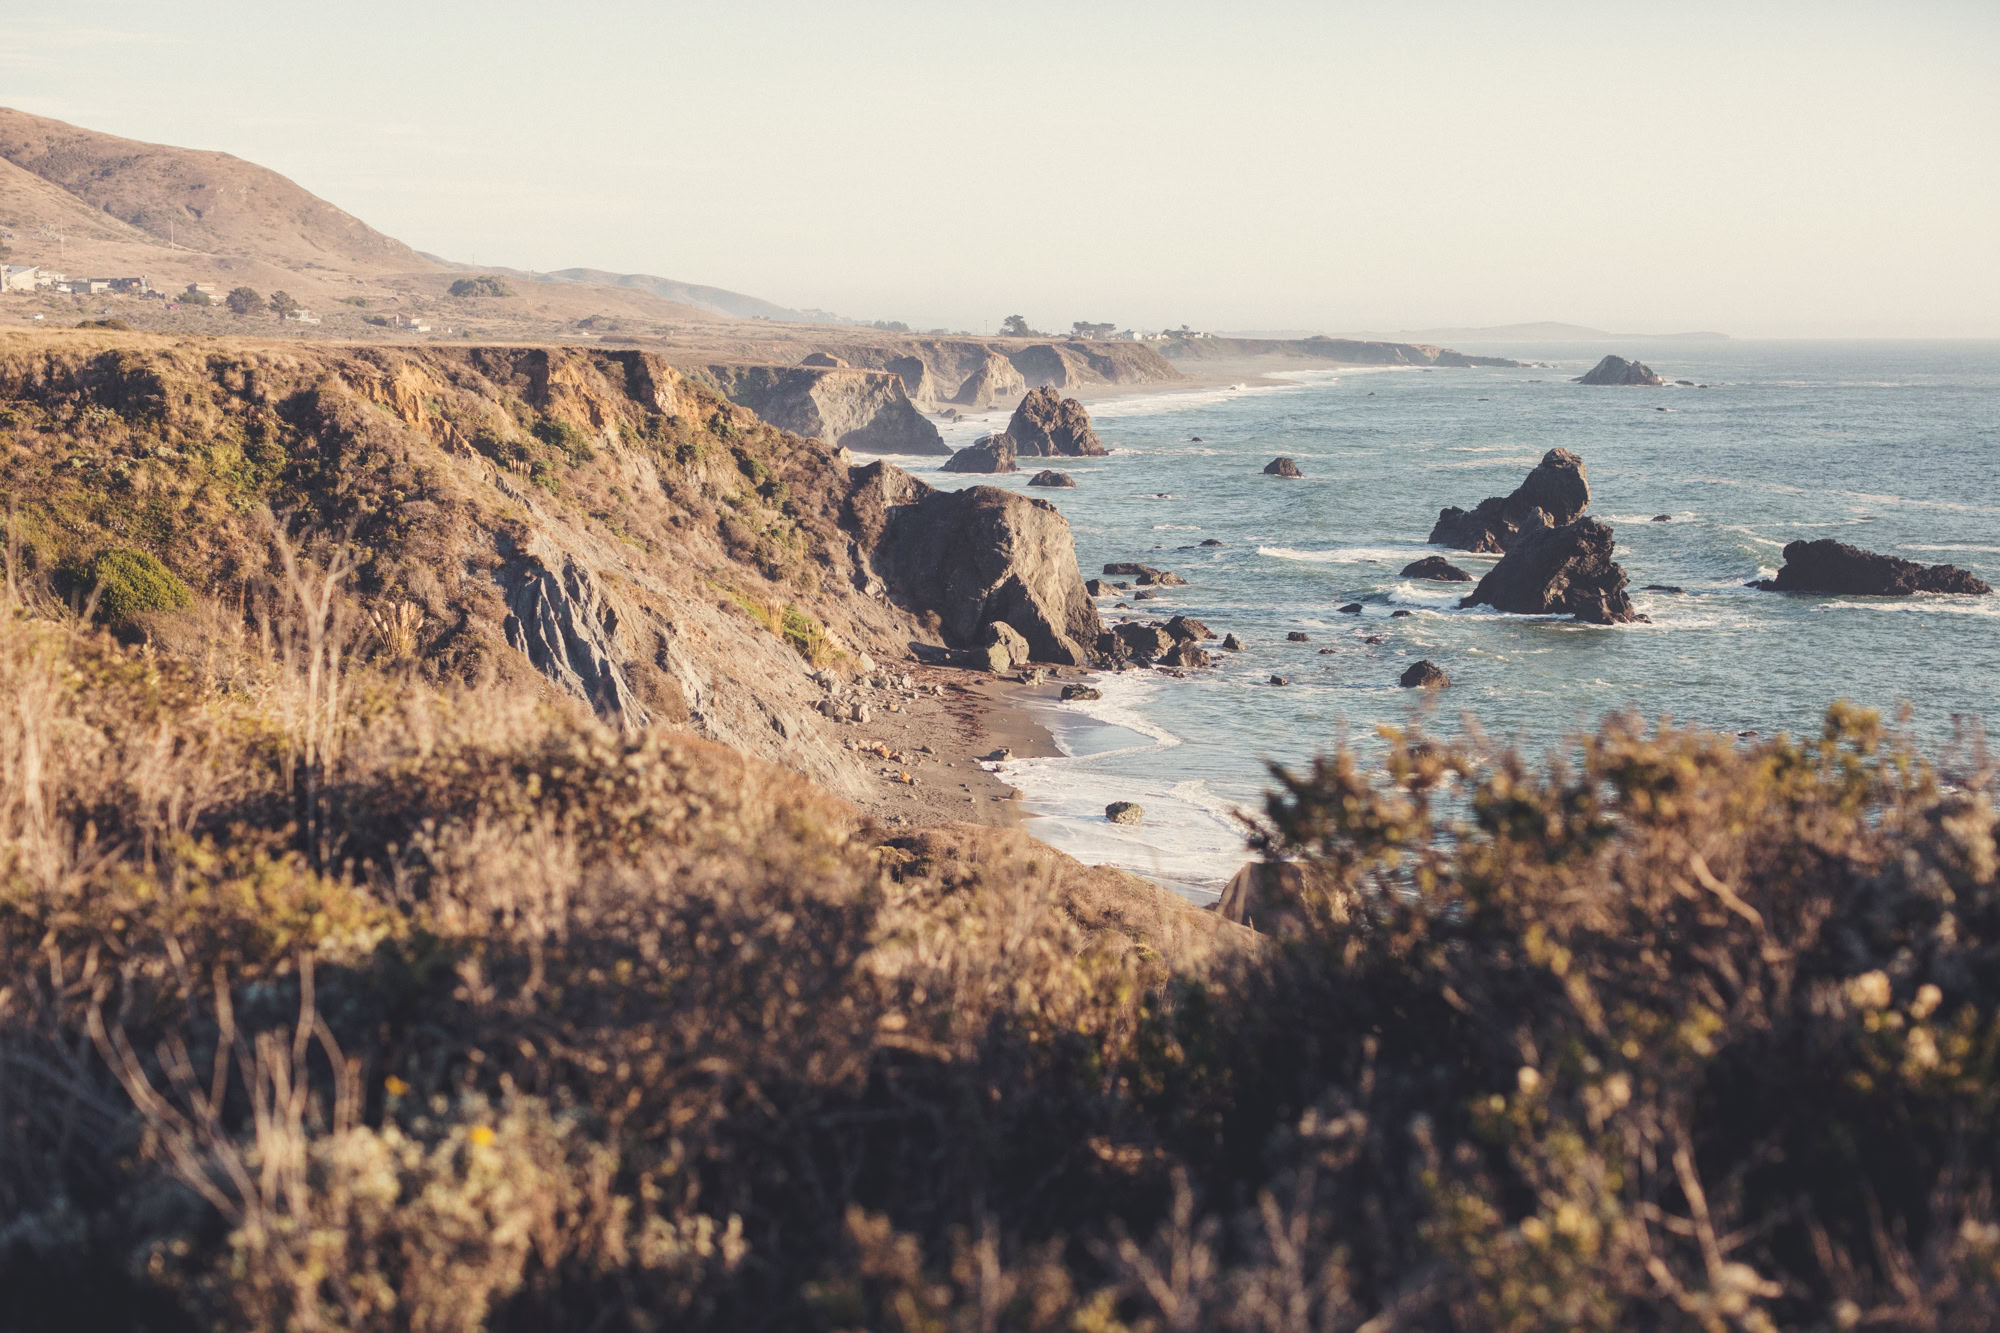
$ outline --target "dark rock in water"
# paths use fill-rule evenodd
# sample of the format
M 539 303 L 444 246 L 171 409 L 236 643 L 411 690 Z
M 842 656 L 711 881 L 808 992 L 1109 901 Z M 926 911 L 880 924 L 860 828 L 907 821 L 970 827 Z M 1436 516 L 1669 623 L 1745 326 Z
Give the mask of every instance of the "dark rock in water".
M 1050 503 L 991 486 L 974 485 L 958 491 L 940 491 L 888 463 L 875 463 L 852 473 L 845 517 L 871 554 L 872 569 L 909 609 L 937 614 L 947 644 L 971 648 L 982 626 L 1002 620 L 1025 637 L 1036 661 L 1068 665 L 1087 665 L 1102 624 L 1076 565 L 1074 543 L 1067 522 Z
M 1672 515 L 1663 513 L 1654 516 L 1650 521 L 1657 523 L 1664 523 L 1672 521 Z
M 1614 539 L 1613 529 L 1590 518 L 1557 527 L 1542 525 L 1522 528 L 1506 555 L 1460 604 L 1467 607 L 1483 604 L 1519 614 L 1567 614 L 1587 623 L 1614 624 L 1644 620 L 1631 607 L 1625 571 L 1613 561 Z
M 1076 684 L 1062 686 L 1061 698 L 1066 701 L 1085 701 L 1098 700 L 1102 698 L 1101 691 L 1094 687 Z
M 1243 647 L 1241 641 L 1231 632 L 1225 636 L 1222 643 L 1223 649 L 1232 652 L 1241 651 Z
M 1287 633 L 1287 640 L 1293 642 L 1309 642 L 1309 637 L 1306 633 L 1297 631 Z
M 1398 609 L 1391 612 L 1391 618 L 1406 618 L 1410 617 L 1414 614 L 1408 609 Z
M 1273 675 L 1269 677 L 1269 684 L 1276 686 L 1285 686 L 1290 684 L 1289 678 L 1277 675 Z
M 1013 440 L 1004 434 L 986 436 L 973 445 L 957 451 L 943 466 L 944 471 L 960 473 L 1009 473 L 1018 471 Z
M 1358 615 L 1362 613 L 1363 608 L 1361 604 L 1357 603 L 1349 603 L 1338 608 L 1339 613 Z
M 1507 550 L 1516 533 L 1540 510 L 1551 526 L 1561 527 L 1578 519 L 1591 503 L 1584 462 L 1572 452 L 1559 448 L 1550 450 L 1519 487 L 1507 497 L 1489 497 L 1471 511 L 1450 507 L 1443 509 L 1428 539 L 1430 543 L 1476 552 L 1500 553 Z
M 1120 801 L 1108 804 L 1105 810 L 1107 821 L 1124 825 L 1136 825 L 1142 823 L 1144 818 L 1144 808 L 1136 803 Z
M 1161 570 L 1139 575 L 1137 581 L 1142 586 L 1152 585 L 1165 586 L 1186 586 L 1187 580 L 1183 577 L 1170 571 Z
M 1680 595 L 1685 592 L 1683 587 L 1672 585 L 1645 585 L 1643 591 Z
M 1121 576 L 1134 577 L 1156 575 L 1159 571 L 1143 564 L 1126 562 L 1106 564 L 1101 572 L 1107 576 Z
M 1281 456 L 1274 459 L 1262 470 L 1267 475 L 1290 478 L 1299 478 L 1304 476 L 1292 458 Z
M 1075 488 L 1076 482 L 1067 474 L 1052 470 L 1044 469 L 1034 474 L 1026 484 L 1033 486 L 1064 488 Z
M 1436 689 L 1448 687 L 1451 683 L 1448 674 L 1428 660 L 1420 660 L 1403 672 L 1398 681 L 1402 688 L 1415 688 Z
M 1695 387 L 1695 382 L 1684 379 L 1677 379 L 1674 383 L 1679 386 L 1690 387 Z
M 1213 665 L 1213 659 L 1209 653 L 1198 647 L 1191 640 L 1181 640 L 1159 659 L 1163 664 L 1178 667 L 1207 667 Z
M 1109 594 L 1112 590 L 1112 586 L 1100 578 L 1094 578 L 1086 581 L 1085 586 L 1087 592 L 1093 597 L 1100 597 Z
M 1364 644 L 1373 646 L 1382 644 L 1384 640 L 1381 636 L 1373 635 L 1368 635 L 1363 640 Z
M 1587 385 L 1637 386 L 1662 386 L 1666 382 L 1646 365 L 1635 361 L 1629 361 L 1614 355 L 1607 355 L 1590 371 L 1573 381 Z
M 1791 542 L 1783 550 L 1785 564 L 1774 579 L 1760 580 L 1750 585 L 1768 591 L 1786 591 L 1853 595 L 1906 596 L 1922 593 L 1990 595 L 1992 587 L 1970 572 L 1950 565 L 1923 566 L 1909 560 L 1873 553 L 1830 539 Z
M 1198 543 L 1202 547 L 1221 547 L 1223 544 L 1219 539 L 1209 538 Z
M 1214 634 L 1200 621 L 1184 615 L 1176 615 L 1164 625 L 1166 632 L 1178 640 L 1195 642 L 1215 638 Z
M 1134 600 L 1147 600 L 1156 598 L 1161 595 L 1157 589 L 1142 589 L 1134 594 Z
M 1106 451 L 1094 430 L 1083 404 L 1072 398 L 1063 398 L 1054 388 L 1045 386 L 1030 391 L 1023 399 L 1010 420 L 1006 433 L 1014 441 L 1018 454 L 1025 456 L 1102 456 Z
M 1130 622 L 1113 627 L 1111 633 L 1123 649 L 1123 655 L 1142 661 L 1151 661 L 1166 655 L 1175 645 L 1176 639 L 1160 625 Z
M 1198 436 L 1189 437 L 1190 442 L 1194 442 L 1199 443 L 1204 442 L 1202 437 Z
M 1318 649 L 1318 655 L 1334 655 L 1337 650 L 1331 647 Z
M 1402 577 L 1455 582 L 1473 581 L 1473 575 L 1451 564 L 1442 557 L 1430 556 L 1416 561 L 1404 567 L 1401 572 Z

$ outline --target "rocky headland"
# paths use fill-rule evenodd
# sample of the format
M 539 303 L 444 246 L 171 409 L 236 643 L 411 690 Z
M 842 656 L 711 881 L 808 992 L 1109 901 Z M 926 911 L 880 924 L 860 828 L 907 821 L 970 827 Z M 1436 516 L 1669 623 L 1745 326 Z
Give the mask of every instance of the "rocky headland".
M 1656 387 L 1665 385 L 1666 381 L 1649 367 L 1637 361 L 1629 361 L 1615 355 L 1606 355 L 1594 368 L 1572 381 L 1580 384 L 1598 386 L 1641 386 Z
M 910 401 L 901 378 L 889 372 L 834 365 L 817 364 L 786 366 L 748 365 L 711 365 L 707 372 L 728 397 L 776 428 L 860 452 L 929 455 L 949 453 L 937 429 Z

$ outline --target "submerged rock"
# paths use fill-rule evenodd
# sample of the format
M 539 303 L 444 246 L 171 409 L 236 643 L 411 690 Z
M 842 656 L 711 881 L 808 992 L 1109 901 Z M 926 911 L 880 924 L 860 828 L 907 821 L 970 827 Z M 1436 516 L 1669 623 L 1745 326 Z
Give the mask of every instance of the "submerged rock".
M 1519 614 L 1567 614 L 1587 623 L 1614 624 L 1645 620 L 1634 611 L 1628 594 L 1626 573 L 1612 558 L 1614 539 L 1613 529 L 1593 519 L 1581 519 L 1557 528 L 1539 523 L 1521 530 L 1510 550 L 1460 604 L 1467 607 L 1483 604 Z
M 1074 488 L 1076 484 L 1075 480 L 1067 474 L 1047 469 L 1034 473 L 1027 484 L 1031 486 L 1065 488 Z
M 1443 509 L 1428 539 L 1430 543 L 1474 552 L 1499 553 L 1507 550 L 1515 535 L 1540 510 L 1550 526 L 1561 527 L 1578 519 L 1588 507 L 1591 497 L 1582 458 L 1564 448 L 1551 449 L 1518 488 L 1507 497 L 1490 497 L 1469 511 L 1453 507 Z
M 1666 383 L 1660 376 L 1642 363 L 1626 360 L 1615 355 L 1607 355 L 1590 371 L 1572 381 L 1585 385 L 1638 386 L 1661 386 Z
M 1290 478 L 1300 478 L 1304 475 L 1291 457 L 1279 456 L 1264 467 L 1263 473 L 1267 475 Z
M 1018 453 L 1024 456 L 1101 456 L 1106 452 L 1091 424 L 1087 411 L 1077 399 L 1063 397 L 1052 387 L 1046 386 L 1029 391 L 1023 398 L 1010 420 L 1006 433 L 1014 442 Z
M 1399 679 L 1400 686 L 1407 689 L 1412 688 L 1439 689 L 1448 687 L 1451 683 L 1448 675 L 1428 659 L 1418 661 L 1403 672 Z
M 1945 563 L 1927 567 L 1901 558 L 1873 553 L 1830 539 L 1791 542 L 1782 550 L 1785 564 L 1774 579 L 1756 581 L 1750 585 L 1763 590 L 1857 595 L 1908 596 L 1923 593 L 1990 595 L 1992 587 L 1968 571 Z
M 1442 557 L 1429 556 L 1411 563 L 1401 570 L 1401 577 L 1454 582 L 1473 581 L 1473 576 L 1464 570 L 1451 564 Z
M 946 472 L 992 474 L 1017 472 L 1018 468 L 1013 440 L 1004 434 L 985 436 L 975 444 L 956 451 L 943 467 Z

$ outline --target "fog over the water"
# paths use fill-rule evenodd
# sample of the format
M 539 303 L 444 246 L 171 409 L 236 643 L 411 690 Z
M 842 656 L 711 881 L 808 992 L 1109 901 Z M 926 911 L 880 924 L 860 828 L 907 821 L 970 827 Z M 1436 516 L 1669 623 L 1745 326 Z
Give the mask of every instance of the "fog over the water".
M 989 331 L 1009 312 L 1046 327 L 1086 318 L 1147 327 L 1392 329 L 1560 318 L 1631 333 L 1715 328 L 1746 336 L 2000 336 L 2000 4 L 1979 0 L 1670 5 L 1149 3 L 850 4 L 354 3 L 332 6 L 14 0 L 0 52 L 0 103 L 137 138 L 227 151 L 271 167 L 419 249 L 494 265 L 650 272 L 852 315 Z

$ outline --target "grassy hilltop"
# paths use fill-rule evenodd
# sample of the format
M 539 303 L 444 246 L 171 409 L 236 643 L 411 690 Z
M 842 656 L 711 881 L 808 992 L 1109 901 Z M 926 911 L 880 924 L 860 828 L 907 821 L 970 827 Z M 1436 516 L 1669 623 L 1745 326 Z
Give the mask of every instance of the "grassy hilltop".
M 0 1326 L 38 1328 L 1167 1330 L 1988 1327 L 2000 1316 L 2000 1221 L 1992 1196 L 2000 1088 L 2000 860 L 1983 751 L 1919 760 L 1873 717 L 1834 708 L 1823 736 L 1753 743 L 1613 718 L 1557 765 L 1404 733 L 1377 772 L 1340 753 L 1275 783 L 1255 839 L 1275 885 L 1255 936 L 999 830 L 886 828 L 835 793 L 852 775 L 835 747 L 772 740 L 806 656 L 889 650 L 919 622 L 867 591 L 834 460 L 645 356 L 525 349 L 305 349 L 76 334 L 0 345 L 0 482 L 9 551 L 0 663 Z M 509 639 L 517 598 L 553 579 L 594 593 L 595 652 L 630 686 L 627 703 L 568 690 Z

